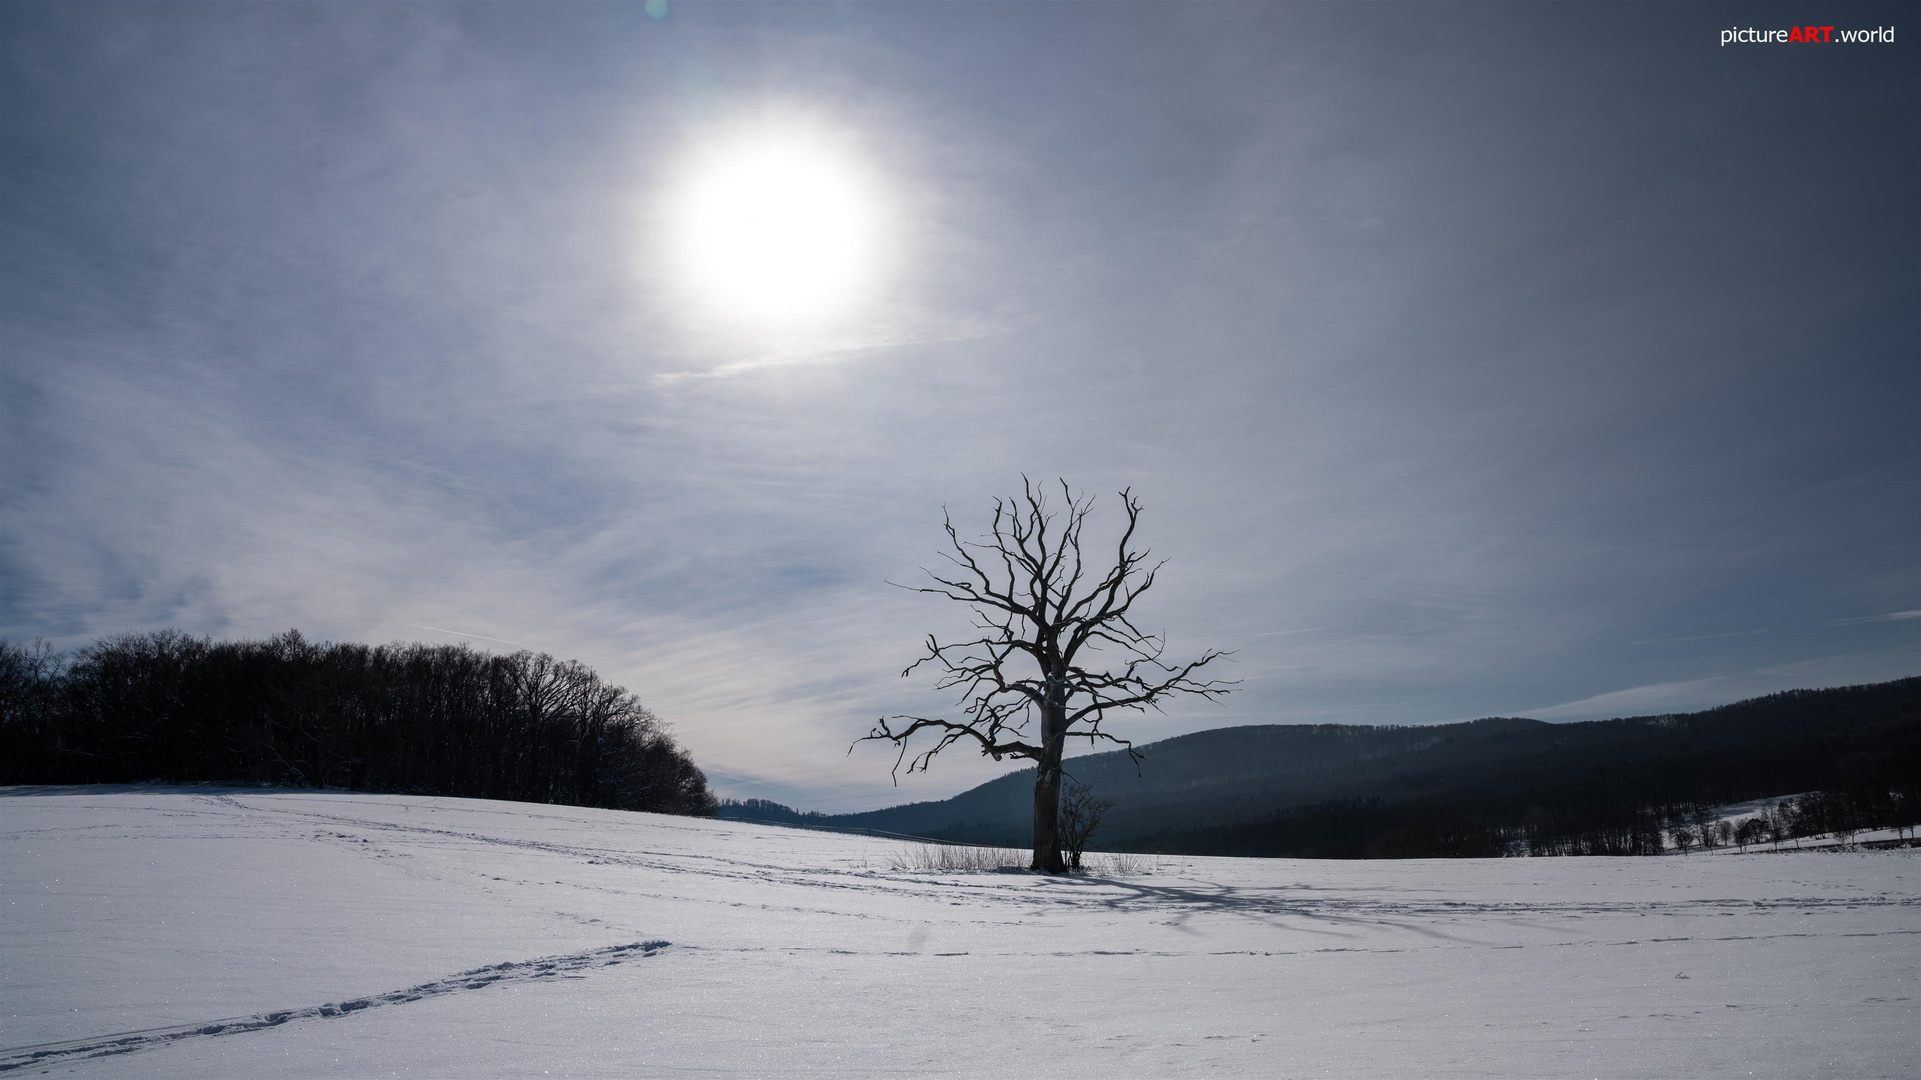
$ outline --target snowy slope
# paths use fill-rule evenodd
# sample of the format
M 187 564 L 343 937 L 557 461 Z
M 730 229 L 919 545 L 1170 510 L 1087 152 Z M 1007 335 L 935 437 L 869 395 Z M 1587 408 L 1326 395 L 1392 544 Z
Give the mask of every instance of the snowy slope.
M 0 1069 L 18 1075 L 165 1077 L 850 1075 L 1125 1076 L 1913 1076 L 1921 1054 L 1921 861 L 1908 852 L 1669 859 L 1352 862 L 1164 859 L 1158 873 L 1119 880 L 891 871 L 896 848 L 886 841 L 735 823 L 457 799 L 280 792 L 0 788 Z

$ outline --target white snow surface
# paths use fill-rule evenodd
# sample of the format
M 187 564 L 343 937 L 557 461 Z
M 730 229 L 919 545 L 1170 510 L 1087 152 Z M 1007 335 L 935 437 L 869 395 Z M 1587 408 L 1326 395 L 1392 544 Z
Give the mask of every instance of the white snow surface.
M 1022 873 L 919 873 L 888 869 L 899 845 L 882 840 L 739 823 L 452 798 L 194 789 L 0 789 L 0 1072 L 121 1077 L 857 1076 L 1668 1077 L 1915 1077 L 1921 1063 L 1921 861 L 1909 851 L 1678 858 L 1337 861 L 1170 858 L 1143 877 L 1053 878 Z

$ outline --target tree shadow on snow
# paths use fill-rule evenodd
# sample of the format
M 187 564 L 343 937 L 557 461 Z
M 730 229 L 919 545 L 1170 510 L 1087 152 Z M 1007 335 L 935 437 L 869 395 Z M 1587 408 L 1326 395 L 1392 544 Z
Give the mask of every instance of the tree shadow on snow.
M 1099 894 L 1075 898 L 1078 902 L 1119 910 L 1156 909 L 1175 913 L 1170 924 L 1178 928 L 1194 914 L 1215 913 L 1245 917 L 1294 931 L 1346 938 L 1356 937 L 1358 928 L 1381 927 L 1404 930 L 1425 937 L 1452 942 L 1464 940 L 1423 924 L 1410 915 L 1394 915 L 1392 905 L 1370 900 L 1367 911 L 1340 911 L 1345 906 L 1336 898 L 1305 895 L 1316 890 L 1309 886 L 1233 886 L 1207 882 L 1194 886 L 1159 885 L 1118 878 L 1082 877 L 1058 879 L 1072 887 L 1102 890 Z M 1309 925 L 1284 920 L 1305 920 Z

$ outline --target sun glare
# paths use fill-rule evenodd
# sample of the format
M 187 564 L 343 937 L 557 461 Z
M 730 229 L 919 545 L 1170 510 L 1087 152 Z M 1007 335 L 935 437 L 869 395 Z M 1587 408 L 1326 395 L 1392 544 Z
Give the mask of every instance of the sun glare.
M 879 253 L 878 208 L 874 184 L 854 160 L 828 142 L 797 131 L 755 132 L 710 151 L 690 170 L 673 211 L 678 261 L 692 289 L 718 313 L 732 319 L 767 324 L 816 323 L 843 313 L 864 298 L 874 283 Z

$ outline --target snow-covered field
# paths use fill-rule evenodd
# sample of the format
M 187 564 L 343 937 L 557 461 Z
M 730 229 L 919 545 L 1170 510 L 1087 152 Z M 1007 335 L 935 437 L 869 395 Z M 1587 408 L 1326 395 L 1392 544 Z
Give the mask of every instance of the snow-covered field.
M 1121 879 L 1052 879 L 1022 874 L 909 872 L 889 869 L 899 849 L 886 841 L 745 824 L 458 799 L 289 792 L 0 788 L 0 1071 L 132 1077 L 862 1075 L 1397 1077 L 1912 1077 L 1921 1071 L 1921 861 L 1910 851 L 1708 858 L 1355 862 L 1165 859 L 1156 873 Z

